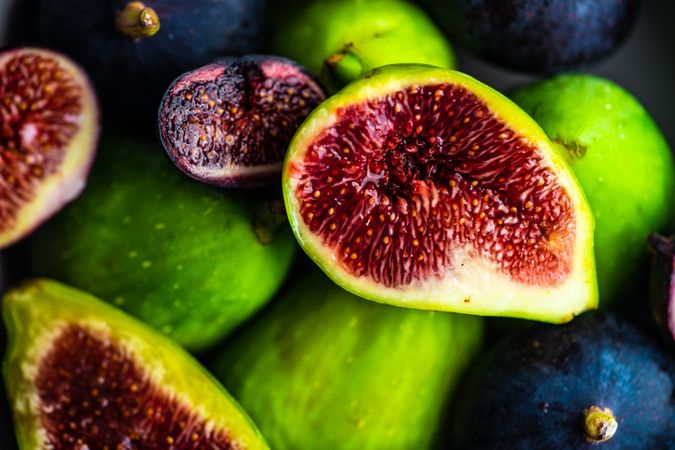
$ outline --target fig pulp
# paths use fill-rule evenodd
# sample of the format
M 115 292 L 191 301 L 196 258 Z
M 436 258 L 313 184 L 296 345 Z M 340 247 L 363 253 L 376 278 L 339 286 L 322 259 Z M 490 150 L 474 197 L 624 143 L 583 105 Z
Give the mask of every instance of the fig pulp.
M 356 294 L 372 300 L 409 307 L 488 315 L 514 316 L 561 323 L 596 305 L 597 299 L 593 249 L 593 222 L 590 209 L 571 171 L 533 120 L 506 98 L 472 78 L 458 72 L 417 65 L 401 65 L 377 69 L 321 104 L 308 118 L 291 142 L 283 173 L 284 194 L 291 225 L 301 246 L 334 281 Z
M 12 244 L 28 234 L 81 192 L 96 150 L 99 131 L 99 112 L 95 94 L 86 75 L 81 69 L 66 57 L 51 51 L 33 48 L 20 48 L 0 52 L 0 249 Z
M 283 209 L 269 208 L 282 200 L 276 193 L 226 191 L 189 181 L 164 157 L 158 145 L 134 139 L 107 139 L 102 146 L 100 160 L 93 171 L 90 185 L 81 198 L 40 231 L 30 246 L 34 273 L 63 281 L 88 291 L 118 306 L 172 337 L 191 350 L 205 349 L 221 338 L 256 311 L 271 298 L 290 270 L 296 247 L 292 234 L 286 225 Z
M 141 118 L 143 125 L 154 116 L 163 93 L 174 78 L 186 71 L 204 64 L 224 55 L 258 52 L 266 45 L 268 0 L 105 0 L 93 2 L 89 0 L 40 0 L 37 19 L 40 40 L 50 47 L 60 50 L 71 56 L 88 70 L 95 82 L 104 104 L 119 119 L 127 119 L 128 125 L 136 125 Z
M 516 70 L 548 73 L 565 71 L 594 63 L 615 51 L 632 29 L 638 15 L 640 0 L 419 0 L 433 12 L 434 16 L 457 42 L 491 62 Z
M 404 309 L 363 301 L 336 286 L 320 273 L 313 273 L 300 280 L 244 332 L 226 344 L 224 351 L 215 361 L 215 372 L 255 420 L 273 448 L 290 450 L 313 449 L 367 450 L 384 449 L 429 449 L 441 427 L 443 412 L 463 371 L 479 347 L 482 333 L 481 319 L 474 317 Z
M 260 55 L 250 55 L 240 58 L 232 57 L 223 59 L 180 76 L 169 88 L 160 107 L 158 125 L 160 139 L 169 156 L 180 170 L 199 181 L 221 186 L 254 186 L 271 182 L 279 177 L 284 156 L 292 136 L 303 120 L 325 97 L 320 86 L 297 64 L 284 58 Z
M 207 449 L 268 449 L 252 422 L 223 388 L 189 355 L 175 343 L 112 307 L 87 294 L 52 281 L 42 279 L 28 282 L 8 293 L 3 300 L 3 315 L 9 331 L 9 346 L 3 367 L 6 386 L 13 407 L 18 439 L 22 449 Z
M 582 187 L 591 206 L 595 221 L 595 248 L 600 298 L 600 302 L 605 305 L 622 300 L 631 300 L 644 294 L 649 264 L 645 242 L 649 233 L 670 231 L 675 213 L 675 166 L 669 145 L 653 119 L 636 98 L 609 80 L 593 76 L 572 74 L 559 76 L 521 88 L 512 94 L 512 98 L 537 121 L 570 164 Z
M 374 68 L 388 64 L 403 63 L 414 63 L 427 64 L 448 68 L 455 67 L 455 58 L 451 46 L 440 31 L 426 14 L 416 6 L 406 1 L 394 0 L 312 0 L 308 4 L 287 8 L 275 31 L 273 41 L 276 52 L 300 62 L 313 73 L 320 76 L 325 85 L 332 90 L 336 90 Z
M 460 449 L 644 449 L 675 449 L 675 404 L 672 397 L 675 387 L 675 362 L 653 337 L 623 318 L 602 312 L 586 314 L 563 326 L 539 326 L 502 343 L 490 352 L 477 370 L 467 376 L 468 384 L 461 387 L 461 395 L 455 418 L 455 448 Z
M 656 234 L 649 236 L 649 243 L 652 254 L 652 265 L 650 295 L 650 299 L 652 314 L 660 331 L 670 345 L 675 347 L 675 245 L 673 239 Z

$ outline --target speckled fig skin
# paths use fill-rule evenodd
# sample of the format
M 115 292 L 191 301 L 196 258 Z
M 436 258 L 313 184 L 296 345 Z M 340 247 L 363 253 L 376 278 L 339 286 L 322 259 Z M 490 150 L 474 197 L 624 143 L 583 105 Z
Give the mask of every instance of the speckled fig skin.
M 315 270 L 300 279 L 242 333 L 225 344 L 212 365 L 214 372 L 253 418 L 273 448 L 292 450 L 311 449 L 369 450 L 384 449 L 429 449 L 440 430 L 445 407 L 462 373 L 479 348 L 482 334 L 482 320 L 476 317 L 410 310 L 365 301 L 344 291 L 319 272 Z
M 296 246 L 284 219 L 283 210 L 266 213 L 274 197 L 265 192 L 232 192 L 206 186 L 188 179 L 170 163 L 158 145 L 134 138 L 109 138 L 104 143 L 88 189 L 82 197 L 41 231 L 31 243 L 33 273 L 57 279 L 94 293 L 101 298 L 118 306 L 172 337 L 190 350 L 204 350 L 223 337 L 271 298 L 290 270 Z
M 675 405 L 671 399 L 675 385 L 675 361 L 655 337 L 629 322 L 626 318 L 605 312 L 593 312 L 582 315 L 569 324 L 558 326 L 538 326 L 505 341 L 491 350 L 476 369 L 467 375 L 455 413 L 453 428 L 456 449 L 585 449 L 669 449 L 675 447 Z M 609 409 L 615 423 L 609 417 L 602 420 L 608 426 L 607 441 L 594 443 L 585 427 L 594 406 L 599 410 Z M 591 431 L 598 432 L 599 428 L 591 426 Z
M 612 81 L 591 75 L 570 74 L 562 75 L 521 88 L 511 94 L 511 98 L 537 121 L 571 166 L 589 201 L 595 220 L 595 251 L 597 264 L 600 304 L 605 306 L 623 301 L 632 302 L 646 292 L 649 262 L 646 242 L 651 232 L 667 232 L 672 229 L 675 218 L 675 165 L 670 147 L 654 120 L 636 98 Z
M 2 302 L 3 318 L 8 330 L 8 345 L 2 367 L 6 390 L 12 404 L 17 437 L 22 449 L 73 448 L 203 448 L 268 450 L 268 446 L 248 416 L 217 381 L 192 357 L 175 342 L 117 309 L 86 293 L 48 279 L 31 279 L 7 291 Z

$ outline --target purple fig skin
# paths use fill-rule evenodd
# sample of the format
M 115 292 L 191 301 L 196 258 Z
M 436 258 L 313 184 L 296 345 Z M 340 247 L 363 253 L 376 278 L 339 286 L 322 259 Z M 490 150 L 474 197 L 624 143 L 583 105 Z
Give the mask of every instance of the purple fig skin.
M 650 287 L 650 304 L 653 318 L 661 332 L 671 347 L 675 348 L 675 243 L 672 237 L 667 237 L 656 234 L 652 234 L 647 238 L 652 256 L 652 267 Z

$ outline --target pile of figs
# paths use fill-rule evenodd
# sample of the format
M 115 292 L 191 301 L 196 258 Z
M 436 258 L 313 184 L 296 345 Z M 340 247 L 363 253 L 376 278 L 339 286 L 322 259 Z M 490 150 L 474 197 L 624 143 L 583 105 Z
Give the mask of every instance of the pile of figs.
M 285 449 L 294 450 L 521 449 L 675 449 L 675 203 L 675 159 L 658 124 L 635 96 L 612 79 L 587 72 L 619 49 L 646 7 L 637 0 L 292 0 L 33 0 L 10 2 L 0 16 L 0 110 L 0 342 L 5 389 L 0 394 L 0 449 Z M 502 93 L 478 80 L 480 64 L 510 80 L 507 70 L 523 73 L 529 83 L 498 83 Z

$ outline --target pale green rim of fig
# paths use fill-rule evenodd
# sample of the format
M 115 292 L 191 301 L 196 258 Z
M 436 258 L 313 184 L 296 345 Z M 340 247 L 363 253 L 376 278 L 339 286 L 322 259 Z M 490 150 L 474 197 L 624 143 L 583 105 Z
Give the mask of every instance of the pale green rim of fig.
M 587 310 L 597 308 L 598 296 L 593 244 L 594 222 L 590 207 L 580 186 L 571 169 L 534 120 L 510 100 L 493 89 L 465 74 L 451 70 L 416 64 L 401 64 L 378 68 L 352 83 L 324 102 L 309 115 L 293 138 L 285 159 L 282 182 L 286 209 L 293 232 L 304 251 L 333 281 L 354 294 L 373 301 L 411 308 L 455 312 L 479 315 L 515 317 L 562 324 Z M 370 280 L 353 276 L 337 263 L 335 255 L 306 226 L 301 216 L 291 169 L 293 162 L 302 160 L 306 149 L 321 131 L 335 122 L 338 109 L 357 103 L 368 101 L 411 86 L 446 83 L 463 86 L 487 103 L 492 112 L 518 134 L 525 137 L 540 150 L 544 159 L 555 172 L 558 182 L 566 191 L 574 206 L 576 221 L 576 235 L 571 273 L 565 281 L 554 287 L 525 285 L 509 280 L 506 275 L 483 270 L 467 271 L 468 280 L 452 281 L 441 280 L 435 287 L 410 285 L 402 288 L 392 288 L 379 285 Z M 487 292 L 470 295 L 482 289 Z

